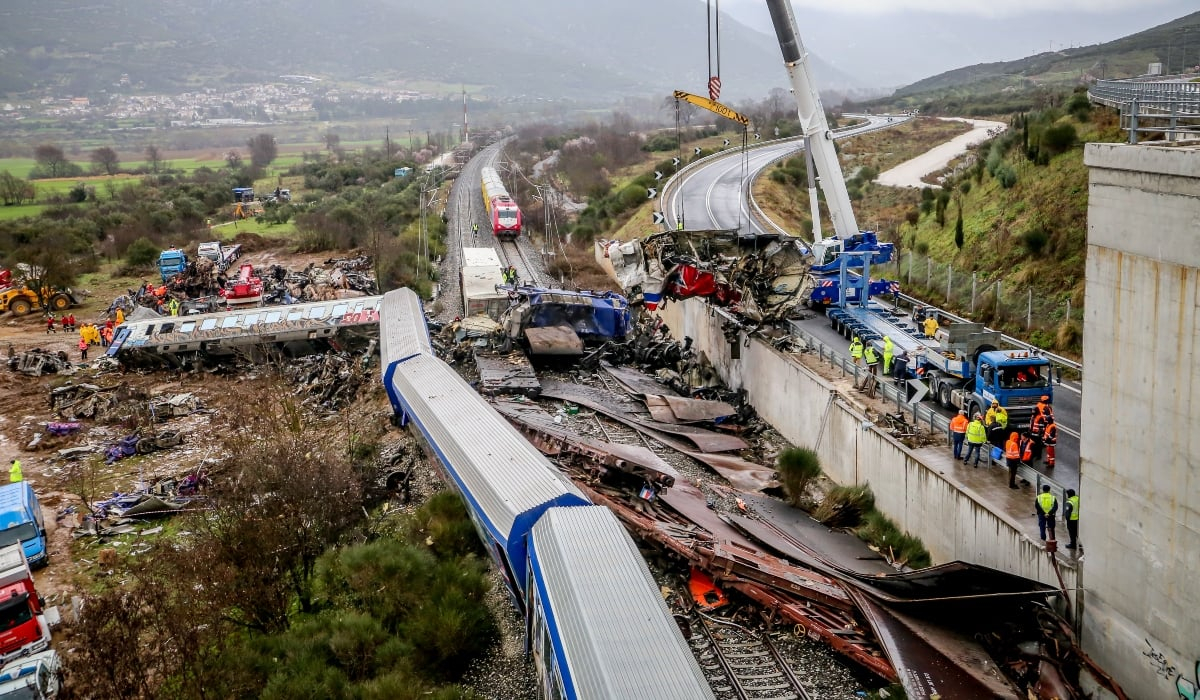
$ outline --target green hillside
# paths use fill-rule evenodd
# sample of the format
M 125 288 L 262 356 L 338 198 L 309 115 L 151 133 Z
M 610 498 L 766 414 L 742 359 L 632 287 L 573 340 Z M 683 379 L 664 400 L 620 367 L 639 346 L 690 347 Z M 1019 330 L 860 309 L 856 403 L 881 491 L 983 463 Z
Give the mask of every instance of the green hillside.
M 980 64 L 960 68 L 927 78 L 897 90 L 891 97 L 880 100 L 876 104 L 905 108 L 916 107 L 928 112 L 981 115 L 1035 107 L 1044 104 L 1048 92 L 1083 84 L 1095 78 L 1124 78 L 1145 74 L 1151 63 L 1160 62 L 1166 65 L 1169 59 L 1175 72 L 1179 71 L 1183 63 L 1181 48 L 1193 45 L 1200 32 L 1200 11 L 1165 24 L 1106 43 L 1040 54 L 1012 61 Z

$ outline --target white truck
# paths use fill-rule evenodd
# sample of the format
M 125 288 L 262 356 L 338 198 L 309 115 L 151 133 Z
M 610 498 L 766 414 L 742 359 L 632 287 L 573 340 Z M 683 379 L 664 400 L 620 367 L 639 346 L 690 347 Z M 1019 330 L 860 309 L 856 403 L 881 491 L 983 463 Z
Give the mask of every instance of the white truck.
M 0 668 L 0 700 L 50 700 L 58 696 L 61 685 L 61 661 L 56 651 L 51 649 L 20 658 Z
M 198 256 L 212 261 L 218 273 L 224 273 L 240 257 L 241 245 L 225 245 L 218 241 L 199 243 L 197 252 Z

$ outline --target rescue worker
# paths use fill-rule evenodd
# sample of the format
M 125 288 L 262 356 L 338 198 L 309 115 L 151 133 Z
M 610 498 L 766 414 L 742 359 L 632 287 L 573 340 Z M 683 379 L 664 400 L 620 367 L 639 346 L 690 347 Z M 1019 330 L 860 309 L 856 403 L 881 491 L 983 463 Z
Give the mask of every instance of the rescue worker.
M 118 326 L 123 324 L 125 318 L 125 314 L 122 308 L 118 308 L 116 311 L 116 325 Z
M 894 345 L 890 337 L 885 335 L 883 339 L 883 370 L 884 376 L 890 376 L 892 364 L 894 356 Z
M 987 432 L 982 420 L 982 416 L 977 412 L 967 427 L 966 438 L 968 445 L 968 450 L 963 460 L 964 465 L 971 460 L 972 454 L 974 454 L 974 467 L 978 467 L 983 447 L 987 442 Z
M 179 301 L 176 298 L 172 297 L 167 305 L 168 309 L 171 316 L 178 316 L 180 307 Z
M 1055 448 L 1057 441 L 1057 427 L 1052 414 L 1050 414 L 1046 426 L 1042 435 L 1042 441 L 1045 447 L 1046 453 L 1045 463 L 1047 468 L 1054 468 L 1055 464 Z
M 931 315 L 925 318 L 923 325 L 925 337 L 930 338 L 934 338 L 939 326 L 938 320 Z
M 962 459 L 963 443 L 964 443 L 969 423 L 965 410 L 960 410 L 956 416 L 950 421 L 950 428 L 953 446 L 953 453 L 954 459 L 958 460 Z
M 1042 485 L 1042 491 L 1037 497 L 1035 501 L 1040 536 L 1043 541 L 1047 540 L 1047 529 L 1049 532 L 1049 540 L 1055 540 L 1055 518 L 1058 508 L 1057 498 L 1052 494 L 1050 485 Z
M 1064 518 L 1069 536 L 1069 541 L 1065 548 L 1070 549 L 1076 549 L 1078 536 L 1079 504 L 1079 498 L 1074 489 L 1069 489 L 1065 492 L 1066 496 L 1066 503 L 1064 506 Z
M 869 371 L 872 375 L 876 375 L 878 372 L 879 358 L 872 344 L 871 343 L 867 343 L 864 348 L 864 359 Z
M 86 361 L 87 359 L 88 344 L 86 340 L 81 337 L 78 344 L 78 347 L 81 353 L 81 361 Z
M 1032 458 L 1034 463 L 1042 459 L 1042 453 L 1044 444 L 1043 440 L 1043 436 L 1045 432 L 1047 417 L 1040 413 L 1035 412 L 1031 420 L 1029 432 L 1033 440 Z
M 1016 482 L 1016 476 L 1021 457 L 1020 444 L 1018 433 L 1012 431 L 1005 445 L 1005 454 L 1006 464 L 1009 474 L 1009 488 L 1014 490 L 1019 488 Z
M 478 233 L 479 227 L 478 223 L 473 223 L 472 226 L 473 233 Z
M 23 481 L 23 473 L 19 459 L 14 459 L 10 468 L 10 483 L 14 483 Z
M 47 321 L 46 334 L 56 333 L 57 331 L 55 327 L 55 319 L 52 314 L 47 317 Z
M 66 321 L 69 326 L 71 330 L 75 330 L 76 320 L 72 312 L 66 317 Z
M 1035 407 L 1035 415 L 1044 415 L 1052 411 L 1050 403 L 1050 397 L 1047 395 L 1042 395 Z
M 100 330 L 101 336 L 101 344 L 103 347 L 107 347 L 111 344 L 113 331 L 112 326 L 107 326 Z
M 862 362 L 864 349 L 863 344 L 859 337 L 854 336 L 849 347 L 849 352 L 855 366 L 859 366 Z
M 1027 465 L 1032 466 L 1032 451 L 1033 439 L 1027 431 L 1022 433 L 1019 446 L 1021 454 L 1021 460 Z

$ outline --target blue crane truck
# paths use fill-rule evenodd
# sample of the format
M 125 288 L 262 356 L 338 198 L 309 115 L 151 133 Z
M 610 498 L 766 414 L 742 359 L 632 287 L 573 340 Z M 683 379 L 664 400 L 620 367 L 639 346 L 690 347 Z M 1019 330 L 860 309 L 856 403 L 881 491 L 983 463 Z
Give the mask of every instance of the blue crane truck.
M 929 398 L 945 408 L 966 410 L 969 416 L 986 410 L 994 399 L 1008 411 L 1010 425 L 1027 422 L 1042 396 L 1052 397 L 1051 364 L 1045 357 L 1029 351 L 1001 349 L 1002 333 L 987 329 L 983 324 L 958 322 L 940 325 L 932 338 L 928 338 L 913 316 L 872 300 L 863 287 L 868 283 L 869 262 L 864 263 L 862 276 L 851 275 L 849 267 L 856 265 L 854 252 L 843 255 L 839 301 L 826 312 L 833 327 L 849 340 L 855 336 L 872 345 L 882 358 L 884 337 L 892 340 L 895 359 L 892 376 L 909 381 L 914 392 L 912 402 Z M 857 293 L 848 292 L 853 286 L 858 288 Z

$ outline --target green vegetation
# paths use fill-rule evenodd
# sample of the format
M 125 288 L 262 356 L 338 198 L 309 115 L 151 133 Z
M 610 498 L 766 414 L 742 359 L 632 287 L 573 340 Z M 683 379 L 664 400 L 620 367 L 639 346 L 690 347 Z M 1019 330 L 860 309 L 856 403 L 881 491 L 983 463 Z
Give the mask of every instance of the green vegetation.
M 930 565 L 931 557 L 919 539 L 899 529 L 897 525 L 876 509 L 874 496 L 869 485 L 838 486 L 830 491 L 812 516 L 829 527 L 850 529 L 859 537 L 887 556 L 889 560 L 913 568 L 922 568 Z
M 409 515 L 377 513 L 368 524 L 364 509 L 372 507 L 369 484 L 374 464 L 354 459 L 360 440 L 330 439 L 331 424 L 315 424 L 287 400 L 276 414 L 256 414 L 252 408 L 237 418 L 248 430 L 227 440 L 230 457 L 216 468 L 210 511 L 176 517 L 169 532 L 150 541 L 154 556 L 118 558 L 119 574 L 88 595 L 83 618 L 73 629 L 77 653 L 68 658 L 70 683 L 76 692 L 91 697 L 168 697 L 195 700 L 220 697 L 381 699 L 471 698 L 475 695 L 455 684 L 471 662 L 493 643 L 498 629 L 483 600 L 490 587 L 480 546 L 461 500 L 451 493 L 440 493 Z
M 790 503 L 795 506 L 801 506 L 807 499 L 808 489 L 812 482 L 822 474 L 820 459 L 814 449 L 801 447 L 794 447 L 782 451 L 777 458 L 776 466 Z

